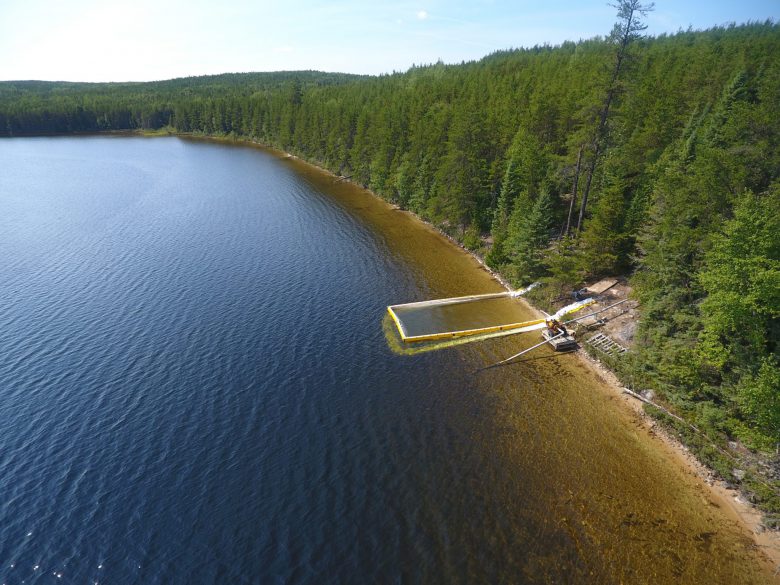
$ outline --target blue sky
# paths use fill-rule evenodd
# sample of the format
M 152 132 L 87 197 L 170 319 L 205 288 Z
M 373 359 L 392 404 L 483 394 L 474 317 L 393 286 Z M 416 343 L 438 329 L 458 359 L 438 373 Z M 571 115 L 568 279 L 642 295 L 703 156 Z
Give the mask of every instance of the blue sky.
M 496 50 L 547 43 L 553 44 L 608 34 L 615 20 L 615 10 L 604 0 L 556 1 L 496 0 L 375 2 L 371 0 L 336 0 L 328 2 L 309 0 L 270 1 L 262 0 L 0 0 L 0 80 L 29 79 L 96 81 L 151 80 L 225 72 L 312 69 L 372 74 L 406 70 L 413 64 L 474 60 Z M 780 19 L 780 0 L 705 1 L 687 2 L 660 0 L 646 20 L 649 35 L 751 20 Z

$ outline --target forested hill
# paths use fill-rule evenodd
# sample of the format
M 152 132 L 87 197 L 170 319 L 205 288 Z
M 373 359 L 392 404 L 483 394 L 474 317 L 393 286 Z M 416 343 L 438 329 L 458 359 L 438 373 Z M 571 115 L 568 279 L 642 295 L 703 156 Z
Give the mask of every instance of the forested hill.
M 229 75 L 135 84 L 0 83 L 0 134 L 8 135 L 168 127 L 179 132 L 244 137 L 287 150 L 366 186 L 386 198 L 425 217 L 486 256 L 489 263 L 518 283 L 544 278 L 549 296 L 577 287 L 586 277 L 631 273 L 643 314 L 633 353 L 620 366 L 639 388 L 654 388 L 667 402 L 714 437 L 739 440 L 753 448 L 770 450 L 780 438 L 780 151 L 780 25 L 766 22 L 650 38 L 613 36 L 557 46 L 499 52 L 472 63 L 415 67 L 404 73 L 372 77 L 303 73 Z
M 158 129 L 171 123 L 175 107 L 192 100 L 208 100 L 228 97 L 246 100 L 274 92 L 282 92 L 289 88 L 335 85 L 362 80 L 366 76 L 310 71 L 264 73 L 238 73 L 182 78 L 153 82 L 92 83 L 47 81 L 14 81 L 0 82 L 0 135 L 21 135 L 139 129 Z

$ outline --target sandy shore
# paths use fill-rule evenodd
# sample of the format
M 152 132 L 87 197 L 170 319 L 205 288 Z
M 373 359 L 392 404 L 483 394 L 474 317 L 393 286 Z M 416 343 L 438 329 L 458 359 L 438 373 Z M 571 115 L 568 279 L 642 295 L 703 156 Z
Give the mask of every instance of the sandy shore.
M 603 381 L 603 389 L 616 397 L 633 418 L 653 439 L 655 444 L 662 450 L 694 480 L 708 500 L 710 504 L 718 508 L 746 534 L 764 554 L 767 560 L 768 571 L 773 574 L 775 582 L 780 583 L 780 532 L 765 529 L 762 524 L 762 514 L 736 490 L 727 487 L 724 482 L 716 478 L 714 472 L 702 464 L 681 442 L 671 435 L 645 412 L 643 403 L 623 391 L 624 387 L 616 375 L 603 364 L 580 348 L 576 353 L 576 357 L 595 373 L 597 377 Z M 539 317 L 543 317 L 544 313 L 532 305 L 526 299 L 520 298 L 522 302 Z M 498 278 L 499 282 L 507 286 L 503 279 Z M 495 272 L 488 270 L 495 278 Z
M 686 447 L 664 429 L 645 412 L 642 402 L 623 392 L 623 387 L 617 377 L 600 362 L 593 358 L 583 350 L 578 350 L 578 357 L 597 373 L 605 382 L 604 388 L 618 396 L 623 405 L 631 411 L 639 422 L 670 457 L 701 485 L 711 503 L 725 512 L 727 517 L 739 524 L 766 556 L 772 567 L 776 580 L 780 584 L 780 532 L 764 529 L 762 525 L 762 515 L 758 510 L 742 497 L 738 490 L 728 488 L 724 482 L 716 479 L 713 471 L 704 466 Z
M 780 532 L 764 529 L 762 525 L 762 514 L 749 502 L 742 498 L 738 490 L 728 488 L 723 481 L 716 479 L 713 472 L 698 461 L 695 457 L 681 442 L 661 428 L 644 410 L 642 402 L 623 392 L 623 386 L 615 374 L 600 362 L 581 349 L 576 352 L 577 358 L 586 364 L 604 381 L 604 389 L 617 397 L 634 418 L 655 440 L 656 444 L 688 474 L 694 478 L 707 496 L 711 504 L 723 510 L 729 519 L 737 523 L 765 555 L 777 582 L 780 583 Z M 471 255 L 495 280 L 508 290 L 512 290 L 510 284 L 498 273 L 490 268 L 479 255 L 469 250 L 429 222 L 415 216 L 417 220 L 440 232 L 443 236 L 466 253 Z M 541 318 L 545 314 L 522 297 L 522 302 L 533 312 Z M 340 180 L 344 179 L 317 165 L 298 159 L 305 163 Z M 375 197 L 386 203 L 381 197 L 367 189 Z M 285 157 L 298 158 L 286 152 Z
M 615 375 L 601 363 L 590 356 L 583 350 L 578 350 L 575 357 L 590 368 L 602 382 L 604 391 L 615 397 L 640 428 L 653 438 L 653 442 L 690 477 L 693 483 L 710 504 L 722 510 L 728 519 L 734 522 L 765 556 L 767 573 L 774 576 L 773 581 L 780 584 L 780 532 L 762 529 L 761 514 L 735 490 L 727 488 L 723 482 L 714 478 L 713 472 L 701 464 L 682 443 L 667 433 L 652 419 L 644 411 L 642 402 L 623 392 L 623 386 Z M 213 137 L 184 135 L 189 138 L 248 145 L 272 152 L 281 158 L 293 159 L 328 175 L 338 181 L 350 181 L 318 165 L 299 158 L 289 153 L 248 140 L 241 140 Z M 486 265 L 483 259 L 431 224 L 405 210 L 418 221 L 434 229 L 466 253 L 472 256 L 492 278 L 508 290 L 512 290 L 505 279 Z M 528 309 L 540 317 L 544 314 L 525 299 L 521 299 Z M 368 189 L 362 188 L 384 204 L 392 205 Z

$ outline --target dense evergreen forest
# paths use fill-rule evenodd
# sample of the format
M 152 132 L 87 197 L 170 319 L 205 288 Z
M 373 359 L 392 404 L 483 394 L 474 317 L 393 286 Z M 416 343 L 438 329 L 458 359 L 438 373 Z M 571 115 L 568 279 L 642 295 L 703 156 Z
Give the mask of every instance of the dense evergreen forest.
M 615 33 L 605 38 L 494 53 L 477 62 L 416 66 L 405 72 L 375 77 L 307 72 L 223 75 L 158 82 L 97 84 L 29 81 L 0 83 L 0 134 L 7 136 L 113 130 L 167 128 L 176 132 L 245 138 L 289 151 L 366 186 L 384 198 L 427 219 L 487 258 L 487 262 L 519 285 L 540 278 L 546 285 L 538 301 L 551 302 L 592 277 L 629 274 L 642 310 L 633 351 L 614 366 L 635 388 L 649 388 L 708 436 L 698 452 L 728 478 L 734 466 L 721 447 L 734 440 L 765 456 L 764 474 L 749 486 L 755 498 L 777 513 L 780 466 L 775 450 L 780 438 L 780 78 L 780 26 L 770 21 L 648 38 L 619 20 Z

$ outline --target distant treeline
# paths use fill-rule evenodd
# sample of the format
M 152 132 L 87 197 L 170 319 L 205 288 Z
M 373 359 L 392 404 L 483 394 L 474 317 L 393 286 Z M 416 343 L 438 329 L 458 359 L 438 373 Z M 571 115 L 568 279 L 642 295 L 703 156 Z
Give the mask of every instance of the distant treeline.
M 638 388 L 652 388 L 713 437 L 737 438 L 754 448 L 771 449 L 780 438 L 780 148 L 780 25 L 768 22 L 636 39 L 626 48 L 619 75 L 615 76 L 619 42 L 614 37 L 494 53 L 477 62 L 414 67 L 404 73 L 372 77 L 306 72 L 224 75 L 148 83 L 80 84 L 56 82 L 0 82 L 0 134 L 7 136 L 171 127 L 178 132 L 244 137 L 289 151 L 360 183 L 385 198 L 424 217 L 486 256 L 489 263 L 519 284 L 543 278 L 548 296 L 563 295 L 587 278 L 610 274 L 630 274 L 643 311 L 634 350 L 621 367 Z

